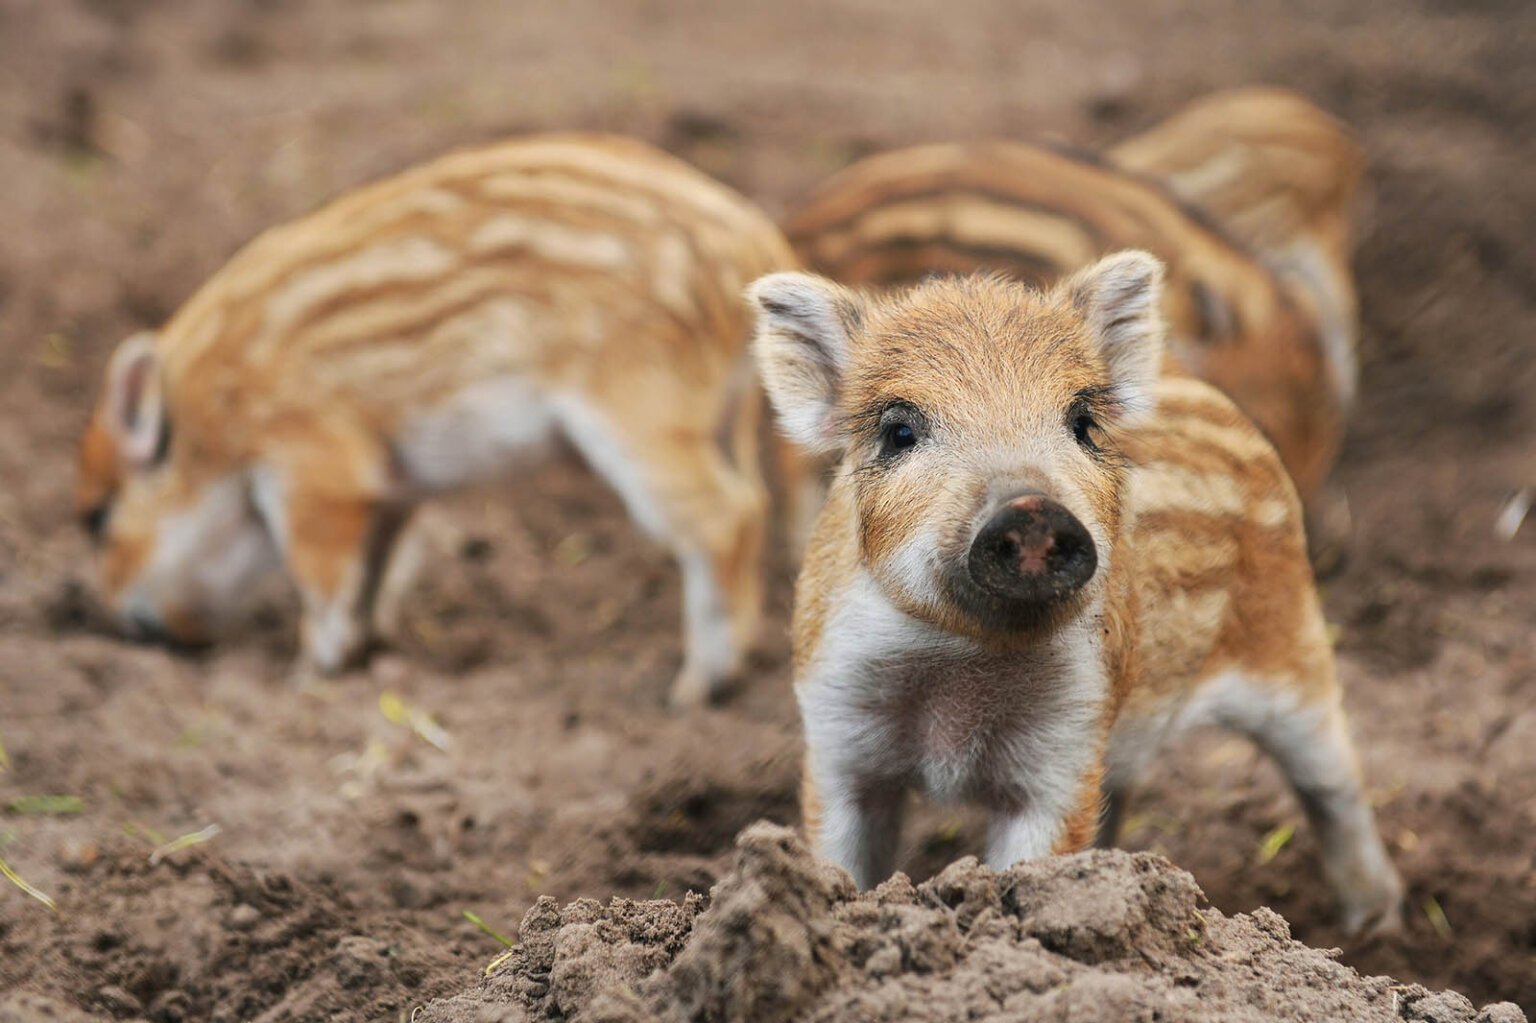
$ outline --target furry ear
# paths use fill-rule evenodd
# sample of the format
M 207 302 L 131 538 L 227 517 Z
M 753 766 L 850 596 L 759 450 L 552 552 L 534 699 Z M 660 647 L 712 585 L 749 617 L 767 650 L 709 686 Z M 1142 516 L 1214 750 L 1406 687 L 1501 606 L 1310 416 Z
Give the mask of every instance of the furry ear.
M 1155 257 L 1143 251 L 1129 250 L 1110 255 L 1072 276 L 1065 284 L 1066 294 L 1095 337 L 1128 418 L 1140 418 L 1153 412 L 1152 386 L 1160 374 L 1166 333 L 1161 311 L 1163 264 Z
M 121 342 L 110 358 L 106 376 L 106 425 L 116 442 L 120 453 L 128 464 L 138 467 L 150 465 L 160 457 L 167 431 L 159 360 L 154 348 L 155 334 L 146 331 L 135 334 Z
M 759 279 L 748 289 L 748 296 L 758 309 L 754 351 L 761 377 L 785 435 L 805 449 L 815 454 L 833 454 L 844 444 L 836 429 L 835 410 L 854 335 L 861 329 L 865 315 L 864 301 L 855 293 L 819 276 L 803 273 L 775 273 Z

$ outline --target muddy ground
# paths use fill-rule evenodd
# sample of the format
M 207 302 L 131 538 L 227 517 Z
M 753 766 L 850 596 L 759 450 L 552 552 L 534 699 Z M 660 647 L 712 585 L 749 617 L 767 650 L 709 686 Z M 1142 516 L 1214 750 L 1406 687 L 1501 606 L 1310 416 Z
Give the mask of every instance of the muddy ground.
M 821 177 L 866 151 L 931 139 L 999 135 L 1110 143 L 1212 87 L 1259 81 L 1295 86 L 1357 125 L 1371 155 L 1375 202 L 1358 261 L 1365 317 L 1363 394 L 1341 470 L 1358 518 L 1353 560 L 1326 588 L 1349 704 L 1383 829 L 1411 891 L 1405 936 L 1351 943 L 1333 926 L 1312 839 L 1272 769 L 1240 741 L 1212 735 L 1170 757 L 1135 803 L 1126 845 L 1167 854 L 1228 914 L 1270 905 L 1311 945 L 1338 946 L 1360 971 L 1536 1006 L 1536 521 L 1507 541 L 1493 527 L 1509 494 L 1536 484 L 1536 174 L 1536 7 L 1499 0 L 1046 3 L 1014 0 L 746 4 L 385 0 L 8 0 L 0 3 L 0 744 L 0 857 L 60 905 L 56 914 L 0 883 L 0 1019 L 402 1019 L 428 1000 L 469 988 L 501 946 L 464 919 L 468 909 L 510 937 L 538 895 L 674 899 L 709 886 L 728 867 L 735 833 L 758 817 L 793 823 L 797 737 L 781 626 L 740 691 L 717 710 L 677 719 L 659 709 L 678 656 L 678 585 L 667 559 L 636 536 L 614 498 L 572 461 L 446 508 L 405 647 L 334 683 L 293 689 L 291 615 L 282 599 L 217 653 L 191 658 L 106 637 L 80 594 L 87 550 L 69 518 L 70 454 L 107 351 L 127 331 L 159 322 L 248 237 L 348 186 L 452 146 L 542 127 L 624 129 L 672 148 L 779 212 Z M 934 809 L 915 819 L 902 864 L 919 881 L 978 845 L 974 819 Z M 443 752 L 381 711 L 382 693 L 435 716 L 451 741 Z M 213 825 L 217 837 L 149 864 L 155 846 Z M 18 797 L 77 796 L 78 812 L 49 812 Z M 1266 859 L 1266 839 L 1294 824 L 1296 836 Z M 781 571 L 774 619 L 782 626 L 789 587 Z

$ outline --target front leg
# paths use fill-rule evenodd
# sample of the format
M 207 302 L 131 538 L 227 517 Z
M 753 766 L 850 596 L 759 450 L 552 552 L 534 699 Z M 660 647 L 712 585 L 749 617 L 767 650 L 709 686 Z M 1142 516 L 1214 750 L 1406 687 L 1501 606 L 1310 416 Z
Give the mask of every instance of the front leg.
M 336 494 L 288 484 L 264 495 L 263 508 L 302 601 L 301 646 L 304 665 L 325 674 L 334 674 L 358 662 L 372 641 L 375 604 L 396 541 L 409 516 L 409 508 L 361 495 Z
M 996 870 L 1003 870 L 1019 862 L 1044 857 L 1052 852 L 1061 831 L 1061 819 L 1055 814 L 1036 807 L 1027 807 L 1017 810 L 995 810 L 989 820 L 986 851 L 987 863 Z
M 1101 792 L 1104 778 L 1100 757 L 1094 756 L 1086 767 L 1060 763 L 1035 771 L 1031 786 L 1021 786 L 1017 796 L 995 806 L 989 824 L 987 858 L 990 865 L 1000 870 L 1022 861 L 1056 853 L 1069 853 L 1083 850 L 1091 846 L 1103 812 Z M 1112 826 L 1118 831 L 1118 819 Z
M 288 424 L 288 432 L 273 439 L 274 455 L 271 464 L 256 471 L 252 496 L 284 556 L 289 575 L 299 592 L 303 607 L 302 636 L 303 666 L 331 675 L 353 665 L 365 655 L 373 637 L 375 606 L 393 551 L 413 509 L 401 496 L 390 459 L 370 432 L 336 420 L 305 420 Z
M 809 841 L 817 854 L 847 870 L 860 890 L 870 889 L 892 875 L 899 842 L 905 801 L 905 789 L 896 783 L 863 781 L 850 773 L 834 770 L 816 771 L 808 759 L 802 786 L 802 814 Z
M 284 545 L 290 573 L 299 590 L 303 604 L 302 647 L 306 662 L 323 673 L 333 674 L 359 662 L 373 639 L 374 606 L 391 552 L 409 513 L 404 509 L 364 499 L 337 499 L 315 494 L 295 494 L 288 504 L 289 531 Z

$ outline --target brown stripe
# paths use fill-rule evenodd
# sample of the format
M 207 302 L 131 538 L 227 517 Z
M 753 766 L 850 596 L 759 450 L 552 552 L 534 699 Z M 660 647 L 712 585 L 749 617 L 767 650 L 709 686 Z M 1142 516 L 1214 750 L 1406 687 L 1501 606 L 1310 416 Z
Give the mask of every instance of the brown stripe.
M 1115 246 L 1096 223 L 1077 210 L 1018 194 L 968 183 L 950 183 L 946 182 L 920 189 L 897 188 L 864 203 L 854 212 L 833 224 L 808 228 L 798 219 L 792 219 L 786 227 L 786 233 L 797 250 L 814 249 L 819 240 L 832 236 L 858 232 L 858 225 L 875 213 L 900 204 L 918 205 L 927 201 L 939 205 L 957 200 L 995 204 L 1070 223 L 1087 235 L 1098 251 L 1106 251 Z
M 1041 148 L 1016 143 L 992 142 L 966 146 L 918 147 L 878 155 L 853 165 L 835 176 L 790 217 L 785 227 L 792 240 L 842 229 L 872 208 L 903 199 L 934 198 L 963 193 L 1055 213 L 1069 210 L 1074 218 L 1093 224 L 1104 246 L 1110 245 L 1094 216 L 1109 202 L 1114 213 L 1134 218 L 1145 233 L 1156 238 L 1163 230 L 1146 218 L 1151 209 L 1187 222 L 1189 229 L 1216 246 L 1246 256 L 1247 251 L 1208 218 L 1198 215 L 1158 182 L 1096 161 L 1091 162 Z M 909 165 L 938 162 L 939 168 L 920 173 L 908 169 Z M 1084 208 L 1075 204 L 1089 195 L 1095 200 Z
M 888 237 L 859 244 L 835 260 L 822 260 L 813 252 L 806 252 L 803 257 L 809 267 L 845 283 L 899 284 L 913 282 L 936 273 L 966 273 L 982 269 L 1003 271 L 1021 281 L 1037 287 L 1046 286 L 1069 271 L 1049 259 L 1021 249 L 966 244 L 951 238 Z

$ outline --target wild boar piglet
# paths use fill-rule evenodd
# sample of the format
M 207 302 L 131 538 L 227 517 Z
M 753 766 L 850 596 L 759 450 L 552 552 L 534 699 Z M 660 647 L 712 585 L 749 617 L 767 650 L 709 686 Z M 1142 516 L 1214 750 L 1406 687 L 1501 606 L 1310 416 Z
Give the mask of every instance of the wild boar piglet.
M 1143 252 L 1112 255 L 1044 293 L 995 276 L 938 279 L 875 299 L 807 274 L 775 274 L 755 283 L 760 370 L 783 429 L 805 447 L 841 458 L 826 504 L 812 533 L 796 594 L 793 670 L 807 744 L 802 813 L 815 846 L 867 888 L 892 872 L 906 792 L 980 804 L 991 815 L 986 857 L 995 866 L 1091 844 L 1108 796 L 1103 833 L 1111 838 L 1127 789 L 1167 738 L 1194 724 L 1222 724 L 1253 736 L 1287 774 L 1321 840 L 1327 869 L 1350 927 L 1389 926 L 1397 919 L 1400 884 L 1377 833 L 1346 726 L 1330 646 L 1309 568 L 1297 495 L 1273 448 L 1219 391 L 1187 377 L 1161 375 L 1160 263 Z
M 355 191 L 246 245 L 155 333 L 131 337 L 111 356 L 101 397 L 81 445 L 77 508 L 98 542 L 102 592 L 130 631 L 192 641 L 208 638 L 237 611 L 256 576 L 281 565 L 303 597 L 303 654 L 314 667 L 331 672 L 353 662 L 395 615 L 409 559 L 395 549 L 415 506 L 434 495 L 507 477 L 563 437 L 620 493 L 634 519 L 673 550 L 683 575 L 686 656 L 672 693 L 677 703 L 695 704 L 736 671 L 758 627 L 764 499 L 755 449 L 761 402 L 748 353 L 751 325 L 743 288 L 756 276 L 795 265 L 779 229 L 746 200 L 692 168 L 638 141 L 599 135 L 550 135 L 458 152 Z

